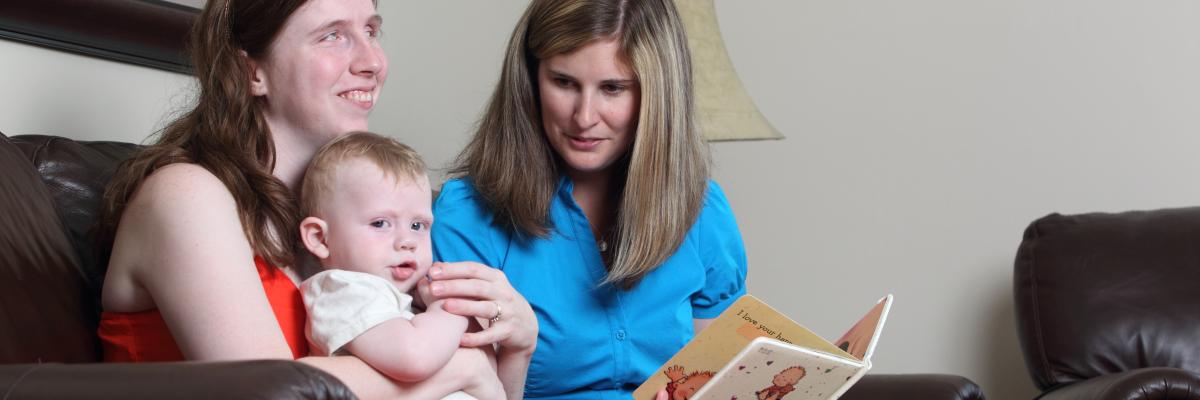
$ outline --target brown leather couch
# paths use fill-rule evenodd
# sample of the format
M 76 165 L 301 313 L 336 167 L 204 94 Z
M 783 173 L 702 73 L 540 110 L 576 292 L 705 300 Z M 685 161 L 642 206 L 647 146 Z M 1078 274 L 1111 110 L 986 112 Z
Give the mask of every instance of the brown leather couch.
M 0 243 L 0 399 L 43 398 L 264 398 L 353 398 L 353 394 L 334 377 L 301 363 L 290 361 L 196 362 L 132 364 L 101 364 L 95 329 L 99 314 L 99 293 L 107 261 L 94 251 L 90 232 L 97 218 L 102 190 L 118 163 L 139 148 L 129 143 L 76 141 L 60 137 L 31 135 L 8 137 L 0 135 Z M 921 399 L 984 399 L 978 385 L 960 376 L 927 374 L 895 375 L 871 375 L 864 378 L 842 398 L 854 400 Z
M 101 191 L 118 162 L 138 148 L 127 143 L 83 142 L 48 136 L 24 136 L 11 139 L 0 134 L 0 337 L 0 399 L 112 398 L 117 399 L 230 399 L 239 398 L 280 399 L 284 398 L 353 399 L 353 394 L 335 377 L 302 363 L 292 361 L 194 362 L 128 364 L 101 364 L 96 329 L 99 313 L 99 294 L 106 264 L 93 253 L 89 232 L 96 219 Z
M 1053 214 L 1034 221 L 1026 230 L 1015 261 L 1014 288 L 1019 336 L 1029 373 L 1043 393 L 1039 399 L 1200 399 L 1200 207 L 1133 212 L 1072 215 Z

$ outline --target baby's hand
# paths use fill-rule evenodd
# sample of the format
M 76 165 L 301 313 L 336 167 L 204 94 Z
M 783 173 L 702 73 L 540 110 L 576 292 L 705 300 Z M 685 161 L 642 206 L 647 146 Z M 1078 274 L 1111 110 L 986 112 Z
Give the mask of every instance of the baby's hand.
M 427 277 L 423 277 L 418 280 L 416 286 L 417 298 L 426 308 L 436 300 L 433 296 L 430 287 L 430 282 Z

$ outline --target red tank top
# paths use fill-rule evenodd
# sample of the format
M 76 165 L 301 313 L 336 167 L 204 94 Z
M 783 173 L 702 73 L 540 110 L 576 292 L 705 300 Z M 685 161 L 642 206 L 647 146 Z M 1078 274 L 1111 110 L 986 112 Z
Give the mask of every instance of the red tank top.
M 98 332 L 105 362 L 142 362 L 183 361 L 184 357 L 173 339 L 165 322 L 157 309 L 128 313 L 102 312 Z M 295 359 L 306 356 L 309 352 L 304 330 L 306 321 L 306 313 L 299 290 L 286 274 L 256 256 L 255 264 L 271 307 Z

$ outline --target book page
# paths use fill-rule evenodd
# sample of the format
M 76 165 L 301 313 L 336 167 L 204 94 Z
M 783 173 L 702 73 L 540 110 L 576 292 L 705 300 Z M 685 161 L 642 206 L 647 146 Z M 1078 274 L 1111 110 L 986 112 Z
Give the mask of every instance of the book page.
M 891 300 L 890 295 L 880 301 L 871 309 L 852 327 L 840 338 L 835 342 L 839 348 L 847 352 L 856 359 L 863 360 L 869 358 L 881 326 L 885 311 Z
M 760 338 L 753 342 L 728 365 L 714 377 L 710 384 L 690 398 L 695 400 L 758 399 L 782 399 L 786 396 L 787 400 L 824 400 L 833 397 L 841 388 L 849 383 L 865 366 L 844 358 L 832 357 L 765 338 Z
M 848 359 L 854 359 L 849 354 L 750 295 L 744 295 L 716 318 L 710 326 L 701 332 L 634 392 L 634 399 L 653 399 L 656 392 L 671 385 L 674 390 L 695 392 L 753 340 L 759 337 L 769 337 L 788 343 Z

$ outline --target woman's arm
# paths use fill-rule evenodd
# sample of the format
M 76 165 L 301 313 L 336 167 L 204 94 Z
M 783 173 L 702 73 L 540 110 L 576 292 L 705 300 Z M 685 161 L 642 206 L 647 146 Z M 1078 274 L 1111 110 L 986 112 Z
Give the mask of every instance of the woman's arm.
M 510 399 L 523 399 L 523 390 L 530 361 L 536 348 L 538 331 L 537 319 L 527 301 L 511 286 L 503 272 L 477 263 L 469 262 L 435 263 L 430 270 L 430 277 L 433 281 L 429 289 L 436 298 L 444 299 L 443 308 L 453 314 L 489 321 L 500 312 L 499 319 L 491 323 L 482 331 L 463 334 L 462 346 L 470 347 L 497 344 L 498 374 Z
M 488 360 L 488 353 L 478 348 L 461 348 L 455 351 L 448 364 L 424 381 L 419 382 L 401 383 L 389 379 L 357 357 L 349 356 L 327 357 L 308 357 L 298 360 L 330 373 L 350 388 L 360 399 L 421 399 L 440 398 L 455 391 L 462 390 L 481 400 L 503 399 L 503 391 Z
M 519 400 L 524 398 L 524 387 L 528 370 L 530 364 L 534 348 L 526 349 L 510 350 L 501 346 L 497 355 L 497 361 L 498 365 L 497 372 L 506 394 L 507 399 L 512 400 Z
M 130 312 L 158 308 L 183 354 L 188 360 L 219 360 L 288 358 L 292 356 L 268 302 L 254 263 L 254 255 L 243 231 L 232 196 L 218 179 L 202 167 L 189 164 L 172 164 L 157 171 L 144 182 L 126 207 L 115 239 L 113 253 L 103 295 L 104 308 L 111 311 Z

